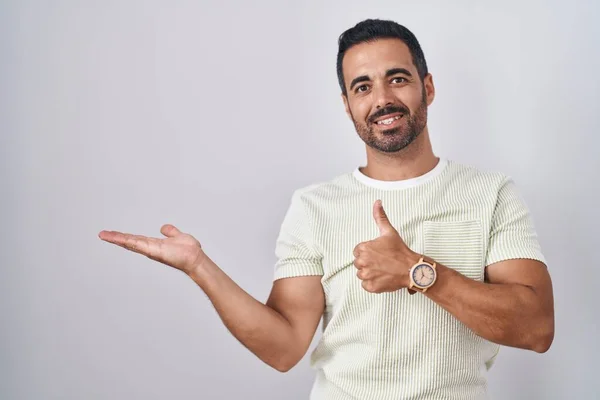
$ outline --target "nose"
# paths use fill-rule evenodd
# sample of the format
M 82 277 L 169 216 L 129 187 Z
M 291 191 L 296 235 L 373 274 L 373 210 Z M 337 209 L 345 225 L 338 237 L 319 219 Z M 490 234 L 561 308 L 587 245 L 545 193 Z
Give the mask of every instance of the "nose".
M 378 85 L 374 88 L 375 92 L 375 104 L 377 109 L 379 109 L 394 104 L 395 99 L 392 91 L 390 87 L 386 85 Z

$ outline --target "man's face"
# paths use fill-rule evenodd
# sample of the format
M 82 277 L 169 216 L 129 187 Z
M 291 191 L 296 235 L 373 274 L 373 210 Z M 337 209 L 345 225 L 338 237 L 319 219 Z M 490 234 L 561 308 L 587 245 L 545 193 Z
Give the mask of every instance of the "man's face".
M 342 64 L 347 96 L 342 96 L 349 116 L 352 120 L 361 139 L 370 147 L 386 153 L 398 152 L 413 142 L 427 125 L 427 107 L 433 101 L 434 93 L 431 75 L 426 76 L 424 82 L 420 80 L 417 70 L 413 63 L 409 48 L 399 39 L 380 39 L 373 42 L 357 44 L 346 51 Z

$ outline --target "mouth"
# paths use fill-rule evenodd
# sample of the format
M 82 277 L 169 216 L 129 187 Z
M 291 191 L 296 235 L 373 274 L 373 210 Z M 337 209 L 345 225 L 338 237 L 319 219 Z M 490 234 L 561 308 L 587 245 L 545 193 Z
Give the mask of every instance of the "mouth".
M 395 114 L 390 114 L 386 116 L 382 117 L 373 123 L 379 127 L 381 127 L 387 129 L 392 128 L 400 124 L 400 120 L 403 118 L 404 114 L 398 113 L 393 113 Z

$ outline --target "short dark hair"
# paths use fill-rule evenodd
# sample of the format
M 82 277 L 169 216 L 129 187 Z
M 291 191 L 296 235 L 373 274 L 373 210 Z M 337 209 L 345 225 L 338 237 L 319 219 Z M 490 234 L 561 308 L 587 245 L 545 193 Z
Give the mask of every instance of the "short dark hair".
M 376 19 L 368 19 L 358 23 L 353 27 L 347 30 L 341 34 L 338 40 L 337 71 L 338 79 L 343 95 L 347 95 L 343 74 L 342 63 L 344 55 L 349 48 L 360 43 L 369 42 L 384 38 L 395 38 L 400 40 L 406 44 L 409 49 L 414 64 L 422 82 L 428 73 L 428 70 L 424 54 L 418 41 L 414 34 L 407 28 L 393 21 Z

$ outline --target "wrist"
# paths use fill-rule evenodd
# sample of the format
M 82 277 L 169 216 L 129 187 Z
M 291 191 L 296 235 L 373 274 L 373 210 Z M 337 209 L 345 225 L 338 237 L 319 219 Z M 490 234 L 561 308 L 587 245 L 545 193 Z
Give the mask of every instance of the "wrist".
M 416 259 L 415 257 L 408 273 L 408 278 L 409 282 L 408 287 L 409 292 L 413 294 L 418 291 L 425 293 L 435 285 L 438 277 L 437 262 L 433 259 L 424 255 L 415 253 Z
M 210 267 L 210 263 L 213 261 L 202 251 L 198 256 L 195 261 L 185 273 L 192 279 L 197 282 L 204 276 L 206 275 L 207 271 Z
M 423 254 L 422 255 L 418 255 L 419 259 L 421 258 L 419 257 L 423 257 L 423 261 L 427 262 L 428 263 L 433 265 L 435 263 L 437 268 L 438 263 L 434 260 L 434 259 Z
M 409 264 L 402 267 L 403 272 L 402 279 L 403 287 L 408 289 L 408 290 L 412 295 L 416 292 L 410 288 L 412 282 L 410 276 L 410 271 L 414 265 L 418 263 L 421 259 L 421 255 L 411 250 L 410 254 L 404 258 L 406 263 Z

